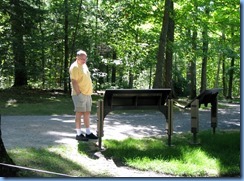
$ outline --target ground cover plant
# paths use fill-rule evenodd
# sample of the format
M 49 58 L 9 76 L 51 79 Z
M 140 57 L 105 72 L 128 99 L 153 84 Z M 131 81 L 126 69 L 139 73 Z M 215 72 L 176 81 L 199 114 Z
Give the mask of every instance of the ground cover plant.
M 48 90 L 34 89 L 26 87 L 12 87 L 12 88 L 1 90 L 0 88 L 0 114 L 5 115 L 58 115 L 69 114 L 73 115 L 74 113 L 73 109 L 73 104 L 72 99 L 69 93 L 65 93 L 60 90 Z M 93 99 L 92 114 L 96 113 L 96 103 L 100 96 L 92 96 Z
M 107 158 L 112 158 L 118 163 L 142 170 L 149 170 L 177 176 L 198 177 L 225 177 L 240 176 L 240 131 L 223 131 L 219 132 L 214 135 L 209 131 L 204 131 L 199 133 L 200 145 L 192 145 L 188 142 L 192 139 L 192 135 L 188 133 L 176 135 L 174 135 L 173 140 L 174 146 L 169 147 L 167 144 L 167 139 L 166 137 L 162 139 L 156 138 L 137 139 L 129 138 L 121 141 L 117 140 L 104 140 L 104 144 L 106 149 L 103 153 Z
M 110 176 L 103 173 L 99 174 L 95 174 L 94 172 L 89 170 L 82 165 L 81 156 L 77 150 L 72 147 L 65 145 L 58 146 L 54 146 L 43 148 L 15 148 L 8 151 L 9 156 L 13 159 L 16 165 L 26 168 L 24 169 L 19 169 L 17 177 L 105 177 Z
M 199 134 L 200 145 L 191 145 L 192 135 L 188 133 L 184 133 L 173 136 L 173 146 L 167 146 L 167 138 L 152 138 L 134 139 L 130 138 L 123 140 L 104 140 L 105 151 L 100 152 L 108 159 L 112 158 L 116 165 L 122 166 L 124 165 L 136 169 L 146 171 L 152 171 L 178 177 L 240 177 L 240 131 L 219 131 L 214 135 L 212 135 L 211 131 L 204 131 Z M 68 176 L 83 177 L 110 177 L 110 175 L 102 173 L 98 174 L 90 171 L 85 168 L 79 158 L 86 156 L 91 159 L 96 159 L 93 154 L 100 149 L 94 147 L 95 143 L 93 142 L 80 142 L 78 146 L 78 150 L 66 145 L 48 147 L 46 148 L 17 148 L 8 150 L 9 155 L 14 161 L 16 165 L 58 173 L 67 174 Z M 26 170 L 21 170 L 18 174 L 19 177 L 60 177 L 56 175 L 30 171 Z

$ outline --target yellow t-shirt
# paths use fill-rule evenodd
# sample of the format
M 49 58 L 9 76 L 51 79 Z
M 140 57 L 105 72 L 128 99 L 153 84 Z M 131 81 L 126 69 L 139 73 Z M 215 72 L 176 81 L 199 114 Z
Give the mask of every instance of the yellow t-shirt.
M 92 80 L 91 81 L 90 73 L 86 64 L 80 65 L 79 65 L 76 60 L 70 67 L 69 71 L 70 75 L 70 79 L 73 79 L 77 81 L 78 83 L 79 88 L 82 94 L 89 95 L 91 95 L 93 91 Z M 71 95 L 76 95 L 76 93 L 71 82 L 71 89 L 72 87 Z

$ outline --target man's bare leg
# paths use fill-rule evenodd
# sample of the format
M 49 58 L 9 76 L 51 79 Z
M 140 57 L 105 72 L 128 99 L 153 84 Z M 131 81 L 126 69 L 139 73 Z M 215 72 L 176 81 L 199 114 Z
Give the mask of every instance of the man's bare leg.
M 80 141 L 88 141 L 88 139 L 82 134 L 81 127 L 81 117 L 83 113 L 81 112 L 76 112 L 75 118 L 76 132 L 77 132 L 76 139 Z
M 75 117 L 75 121 L 76 129 L 81 129 L 81 117 L 83 113 L 81 112 L 76 112 Z
M 86 137 L 90 139 L 97 139 L 97 135 L 96 137 L 92 132 L 91 134 L 90 127 L 90 112 L 84 112 L 83 117 L 84 115 L 84 122 L 86 129 Z
M 90 112 L 85 112 L 83 113 L 84 119 L 84 123 L 86 128 L 89 128 L 90 126 Z

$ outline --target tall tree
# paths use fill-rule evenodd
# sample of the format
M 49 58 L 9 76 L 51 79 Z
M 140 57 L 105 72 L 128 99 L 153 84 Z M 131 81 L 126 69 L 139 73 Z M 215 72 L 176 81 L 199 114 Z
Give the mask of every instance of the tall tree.
M 15 66 L 14 73 L 14 86 L 23 86 L 27 85 L 27 76 L 26 61 L 25 56 L 24 39 L 24 34 L 25 30 L 24 25 L 24 14 L 22 5 L 20 0 L 10 0 L 9 3 L 9 7 L 11 7 L 10 17 L 12 34 L 12 45 L 14 57 L 14 68 Z
M 193 57 L 190 58 L 192 58 L 190 62 L 190 73 L 191 71 L 190 76 L 191 74 L 190 79 L 191 80 L 190 87 L 190 99 L 192 99 L 196 97 L 196 59 L 197 55 L 196 57 L 197 47 L 197 32 L 194 28 L 192 35 L 192 47 Z
M 221 62 L 223 62 L 225 58 L 224 59 L 224 55 L 223 51 L 220 50 L 219 53 L 218 62 L 218 66 L 217 70 L 216 79 L 214 85 L 214 87 L 217 87 L 215 88 L 219 87 L 219 82 L 220 72 Z M 220 45 L 224 45 L 225 41 L 225 39 L 224 28 L 222 31 L 222 34 L 219 39 L 220 39 L 219 42 Z M 223 83 L 223 87 L 225 87 L 224 81 Z M 225 92 L 224 95 L 226 95 Z
M 159 47 L 157 55 L 156 73 L 154 83 L 153 88 L 162 88 L 166 86 L 164 84 L 165 80 L 165 70 L 162 68 L 166 67 L 164 66 L 165 62 L 165 55 L 166 41 L 169 23 L 169 12 L 171 0 L 165 0 L 164 13 L 162 24 L 161 32 L 160 34 Z
M 166 55 L 165 70 L 166 74 L 165 83 L 164 82 L 165 87 L 171 88 L 173 91 L 171 92 L 174 92 L 174 88 L 172 82 L 172 76 L 173 58 L 173 52 L 174 34 L 175 27 L 174 16 L 174 3 L 172 0 L 170 3 L 169 15 L 170 14 L 169 18 L 169 22 L 167 36 L 166 51 Z M 177 94 L 173 94 L 174 98 L 176 95 Z
M 194 99 L 196 96 L 196 70 L 197 52 L 197 29 L 194 25 L 193 27 L 191 39 L 192 50 L 192 54 L 190 62 L 190 99 Z M 195 3 L 194 2 L 193 19 L 194 24 L 197 24 L 197 17 L 198 11 L 197 13 L 198 5 Z
M 227 98 L 230 99 L 232 99 L 232 93 L 233 83 L 234 69 L 236 54 L 234 51 L 234 47 L 232 42 L 231 49 L 231 54 L 230 52 L 231 61 L 229 73 L 229 83 L 228 94 Z M 233 40 L 234 36 L 233 26 L 231 32 L 231 37 Z
M 208 38 L 208 24 L 206 23 L 203 24 L 202 39 L 202 66 L 201 81 L 201 85 L 200 92 L 204 91 L 205 89 L 206 91 L 207 85 L 207 68 L 208 52 L 208 45 L 209 47 Z M 208 6 L 206 6 L 205 9 L 205 13 L 208 18 L 209 15 L 209 11 L 210 11 Z
M 68 70 L 69 54 L 68 37 L 69 34 L 68 29 L 69 24 L 68 17 L 69 11 L 68 4 L 68 0 L 64 0 L 64 7 L 65 11 L 63 12 L 65 12 L 64 17 L 64 49 L 65 53 L 63 54 L 65 54 L 64 61 L 64 71 L 63 75 L 64 75 L 63 79 L 64 83 L 64 92 L 68 92 L 68 81 L 67 83 L 68 77 Z

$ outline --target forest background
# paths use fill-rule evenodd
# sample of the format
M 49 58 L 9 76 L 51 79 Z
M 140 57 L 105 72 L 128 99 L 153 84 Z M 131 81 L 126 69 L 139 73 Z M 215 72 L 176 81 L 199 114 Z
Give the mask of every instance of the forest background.
M 70 89 L 68 69 L 70 65 L 75 59 L 76 50 L 82 49 L 88 52 L 88 63 L 92 76 L 95 91 L 110 88 L 131 88 L 140 89 L 163 88 L 172 88 L 174 97 L 185 96 L 193 98 L 203 90 L 216 87 L 222 88 L 221 94 L 225 99 L 240 98 L 240 2 L 236 0 L 166 0 L 162 1 L 156 0 L 55 0 L 0 0 L 0 88 L 4 89 L 12 87 L 24 86 L 41 89 L 60 89 L 68 93 Z

